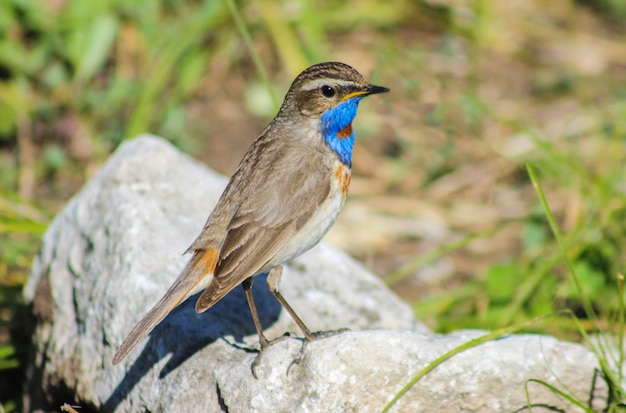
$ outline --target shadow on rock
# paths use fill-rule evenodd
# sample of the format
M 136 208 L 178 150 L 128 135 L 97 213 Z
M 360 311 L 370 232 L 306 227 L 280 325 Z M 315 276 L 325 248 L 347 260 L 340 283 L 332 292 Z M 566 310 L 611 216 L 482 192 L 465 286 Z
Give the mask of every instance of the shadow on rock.
M 256 334 L 243 289 L 238 287 L 204 313 L 198 314 L 195 310 L 195 303 L 200 294 L 191 297 L 168 315 L 152 332 L 143 350 L 104 405 L 104 411 L 115 411 L 132 390 L 152 368 L 164 358 L 171 354 L 171 357 L 163 367 L 159 374 L 160 379 L 164 378 L 194 355 L 223 336 L 233 336 L 235 343 L 244 343 L 243 337 Z M 266 284 L 266 275 L 256 276 L 253 293 L 263 326 L 268 327 L 278 320 L 281 309 L 280 305 L 269 292 Z M 235 346 L 246 352 L 245 346 Z

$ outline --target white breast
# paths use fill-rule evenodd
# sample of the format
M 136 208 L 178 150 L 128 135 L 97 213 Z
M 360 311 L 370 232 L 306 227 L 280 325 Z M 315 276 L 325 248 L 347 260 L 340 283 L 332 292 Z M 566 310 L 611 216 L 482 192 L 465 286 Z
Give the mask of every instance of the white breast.
M 287 262 L 309 250 L 319 242 L 334 223 L 345 202 L 350 176 L 350 169 L 337 160 L 336 162 L 329 197 L 320 206 L 305 225 L 292 237 L 278 254 L 266 264 L 260 272 L 264 272 L 276 266 Z

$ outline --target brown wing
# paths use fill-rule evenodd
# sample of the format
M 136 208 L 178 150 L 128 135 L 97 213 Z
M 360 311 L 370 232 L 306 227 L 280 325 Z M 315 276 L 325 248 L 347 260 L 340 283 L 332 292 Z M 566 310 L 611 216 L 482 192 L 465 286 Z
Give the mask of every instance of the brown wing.
M 240 168 L 234 176 L 226 192 L 237 193 L 238 204 L 228 224 L 212 282 L 199 299 L 195 307 L 198 312 L 206 310 L 247 278 L 254 275 L 283 248 L 286 243 L 308 220 L 329 195 L 332 174 L 329 165 L 332 160 L 326 153 L 309 149 L 305 151 L 288 145 L 283 145 L 272 153 L 263 153 L 254 164 L 248 164 L 247 180 L 240 179 Z M 241 165 L 245 165 L 245 158 Z

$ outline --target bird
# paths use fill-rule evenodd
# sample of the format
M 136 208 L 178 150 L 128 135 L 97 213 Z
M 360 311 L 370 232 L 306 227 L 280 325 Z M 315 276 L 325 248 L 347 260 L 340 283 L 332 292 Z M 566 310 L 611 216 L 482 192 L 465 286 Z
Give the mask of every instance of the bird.
M 319 242 L 334 223 L 345 202 L 351 178 L 352 154 L 355 138 L 352 126 L 360 100 L 370 95 L 389 92 L 388 88 L 371 84 L 353 67 L 339 62 L 325 62 L 311 66 L 299 74 L 292 83 L 276 116 L 261 133 L 244 155 L 200 233 L 185 253 L 191 254 L 189 261 L 165 294 L 132 329 L 113 357 L 113 365 L 117 364 L 175 308 L 190 297 L 201 292 L 194 309 L 199 313 L 206 311 L 237 286 L 242 285 L 259 340 L 260 354 L 274 342 L 265 337 L 252 294 L 253 278 L 266 273 L 270 292 L 290 315 L 304 335 L 302 353 L 306 343 L 344 331 L 312 332 L 278 291 L 284 264 L 309 250 Z

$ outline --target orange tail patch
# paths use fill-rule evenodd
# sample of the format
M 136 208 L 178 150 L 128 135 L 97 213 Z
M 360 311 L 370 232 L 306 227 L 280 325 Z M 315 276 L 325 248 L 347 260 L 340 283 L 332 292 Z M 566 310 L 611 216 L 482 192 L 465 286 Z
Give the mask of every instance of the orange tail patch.
M 205 250 L 199 258 L 198 256 L 197 267 L 202 269 L 205 274 L 209 273 L 213 273 L 217 264 L 219 252 L 218 248 L 210 248 Z
M 180 300 L 175 304 L 178 305 L 190 296 L 195 294 L 207 288 L 213 278 L 208 276 L 213 274 L 216 267 L 219 255 L 219 250 L 216 248 L 207 248 L 209 249 L 196 251 L 194 255 L 188 264 L 188 268 L 183 271 L 188 273 L 193 284 L 186 295 L 181 297 Z

